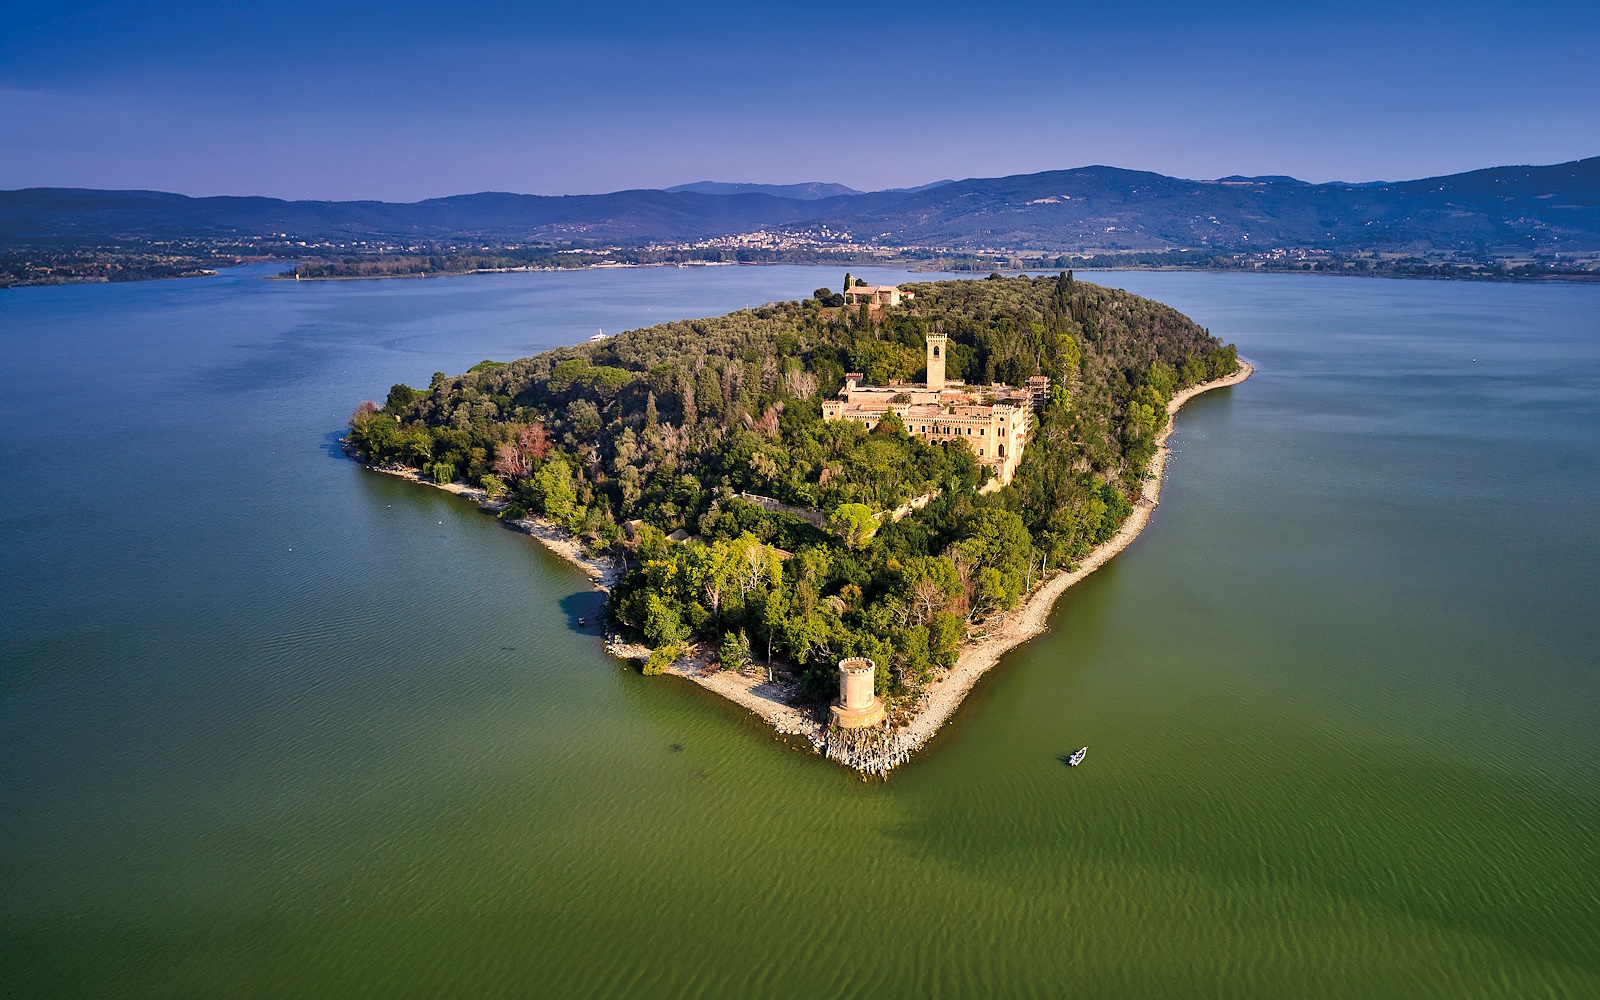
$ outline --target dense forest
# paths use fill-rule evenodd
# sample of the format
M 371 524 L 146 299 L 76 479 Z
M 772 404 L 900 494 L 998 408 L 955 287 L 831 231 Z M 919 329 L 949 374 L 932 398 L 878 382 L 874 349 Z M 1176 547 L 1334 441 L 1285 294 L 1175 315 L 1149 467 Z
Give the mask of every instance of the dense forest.
M 436 372 L 425 390 L 396 384 L 383 405 L 364 402 L 351 419 L 350 446 L 368 462 L 412 467 L 437 481 L 477 484 L 500 503 L 502 518 L 544 517 L 623 560 L 629 569 L 610 595 L 612 616 L 656 650 L 645 670 L 657 673 L 691 642 L 708 643 L 727 667 L 779 664 L 819 697 L 835 687 L 837 659 L 860 654 L 878 662 L 877 684 L 891 700 L 912 693 L 955 659 L 960 644 L 1054 569 L 1064 568 L 1113 534 L 1132 508 L 1174 391 L 1236 370 L 1236 352 L 1168 306 L 1059 275 L 903 285 L 916 297 L 891 310 L 845 309 L 834 291 L 714 318 L 662 324 L 508 363 L 485 361 L 458 377 Z M 965 443 L 926 444 L 889 418 L 874 427 L 821 420 L 821 399 L 838 391 L 846 371 L 862 371 L 871 382 L 924 378 L 924 335 L 934 329 L 949 336 L 948 376 L 974 384 L 1017 383 L 1038 373 L 1052 378 L 1052 391 L 1011 485 L 979 494 L 987 473 Z M 746 501 L 744 492 L 820 513 L 808 518 Z M 911 499 L 932 495 L 932 502 L 897 521 L 888 513 Z

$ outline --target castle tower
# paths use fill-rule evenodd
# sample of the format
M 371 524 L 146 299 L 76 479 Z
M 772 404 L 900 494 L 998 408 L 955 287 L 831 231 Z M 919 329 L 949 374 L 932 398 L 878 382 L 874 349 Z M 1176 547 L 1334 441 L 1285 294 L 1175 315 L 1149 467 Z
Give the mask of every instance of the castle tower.
M 941 391 L 945 386 L 945 373 L 947 338 L 944 334 L 931 333 L 926 336 L 927 364 L 927 387 L 933 391 Z
M 840 697 L 830 708 L 831 723 L 845 729 L 862 728 L 877 724 L 887 716 L 883 700 L 874 694 L 875 663 L 870 659 L 857 657 L 840 661 Z

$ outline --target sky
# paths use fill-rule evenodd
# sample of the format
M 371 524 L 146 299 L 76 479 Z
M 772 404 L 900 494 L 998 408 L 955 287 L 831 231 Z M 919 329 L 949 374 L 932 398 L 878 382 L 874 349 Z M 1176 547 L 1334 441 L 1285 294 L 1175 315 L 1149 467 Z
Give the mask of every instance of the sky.
M 780 183 L 831 181 L 866 190 L 1102 164 L 1195 178 L 1282 173 L 1313 181 L 1401 180 L 1504 164 L 1554 163 L 1600 154 L 1600 3 L 1289 3 L 919 4 L 388 4 L 157 2 L 22 4 L 0 0 L 0 189 L 40 186 L 161 189 L 193 195 L 258 194 L 289 198 L 409 200 L 487 190 L 569 195 L 712 180 Z

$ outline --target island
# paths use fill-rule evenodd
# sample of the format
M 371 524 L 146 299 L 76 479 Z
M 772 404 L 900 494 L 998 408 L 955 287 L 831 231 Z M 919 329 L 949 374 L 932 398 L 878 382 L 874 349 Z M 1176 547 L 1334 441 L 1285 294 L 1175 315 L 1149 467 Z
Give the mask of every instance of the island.
M 927 742 L 1001 653 L 1043 630 L 1055 599 L 1133 540 L 1158 500 L 1172 416 L 1194 394 L 1241 381 L 1252 373 L 1235 350 L 1168 305 L 1074 279 L 1070 271 L 1058 275 L 872 286 L 847 274 L 843 288 L 718 317 L 660 324 L 510 362 L 486 361 L 457 376 L 435 373 L 426 389 L 394 385 L 383 404 L 362 402 L 351 418 L 346 450 L 372 468 L 468 495 L 507 525 L 532 534 L 585 569 L 607 593 L 607 648 L 647 674 L 685 677 L 750 709 L 781 733 L 802 737 L 817 751 L 866 775 L 884 776 Z

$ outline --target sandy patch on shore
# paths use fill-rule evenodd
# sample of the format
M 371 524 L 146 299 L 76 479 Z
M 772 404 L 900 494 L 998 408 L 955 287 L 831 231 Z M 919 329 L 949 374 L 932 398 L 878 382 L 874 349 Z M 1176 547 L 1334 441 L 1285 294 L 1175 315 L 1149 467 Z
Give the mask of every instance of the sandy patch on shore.
M 741 671 L 721 670 L 719 664 L 693 656 L 678 660 L 667 672 L 687 679 L 747 709 L 760 717 L 780 733 L 805 736 L 817 745 L 822 737 L 822 728 L 805 709 L 797 707 L 791 703 L 799 693 L 795 686 L 781 682 L 768 682 L 764 668 Z

